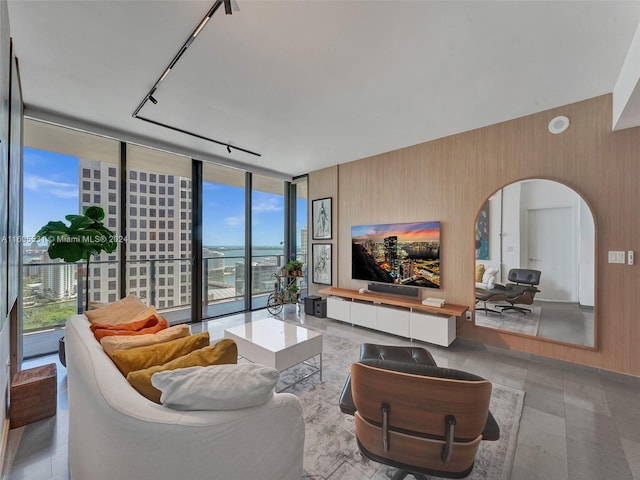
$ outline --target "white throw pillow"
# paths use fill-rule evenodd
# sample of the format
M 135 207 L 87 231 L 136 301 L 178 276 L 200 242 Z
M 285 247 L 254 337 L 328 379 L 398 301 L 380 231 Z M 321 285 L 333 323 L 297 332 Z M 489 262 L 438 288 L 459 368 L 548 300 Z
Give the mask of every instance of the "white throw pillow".
M 495 267 L 491 267 L 486 269 L 483 275 L 482 282 L 482 283 L 487 284 L 489 284 L 492 279 L 493 281 L 493 285 L 489 288 L 493 288 L 499 270 Z
M 272 368 L 257 364 L 228 364 L 203 367 L 198 366 L 159 372 L 154 374 L 151 378 L 152 385 L 162 392 L 160 401 L 164 406 L 178 410 L 232 410 L 246 408 L 260 405 L 266 402 L 273 396 L 274 388 L 279 377 L 278 371 Z

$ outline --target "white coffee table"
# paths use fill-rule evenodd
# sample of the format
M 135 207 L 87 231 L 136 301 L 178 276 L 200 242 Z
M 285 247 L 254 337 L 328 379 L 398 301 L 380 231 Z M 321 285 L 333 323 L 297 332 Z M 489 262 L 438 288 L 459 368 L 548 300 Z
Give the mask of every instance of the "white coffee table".
M 304 327 L 292 324 L 273 318 L 266 318 L 256 320 L 224 330 L 224 338 L 231 338 L 237 343 L 239 355 L 250 361 L 274 368 L 280 372 L 314 357 L 319 355 L 319 369 L 300 379 L 296 383 L 318 372 L 322 381 L 322 334 L 315 332 Z

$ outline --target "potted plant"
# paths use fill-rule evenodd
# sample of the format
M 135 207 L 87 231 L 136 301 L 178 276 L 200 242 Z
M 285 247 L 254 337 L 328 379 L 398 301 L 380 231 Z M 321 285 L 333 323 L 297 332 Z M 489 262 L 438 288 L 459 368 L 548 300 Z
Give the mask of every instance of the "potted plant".
M 302 276 L 302 272 L 303 262 L 298 260 L 292 259 L 287 263 L 285 267 L 289 275 L 296 276 Z
M 92 206 L 86 209 L 83 215 L 68 215 L 64 218 L 71 223 L 67 226 L 63 221 L 50 221 L 36 233 L 36 237 L 48 239 L 48 254 L 51 259 L 59 258 L 69 263 L 74 263 L 80 260 L 86 260 L 85 275 L 85 310 L 88 310 L 89 294 L 89 267 L 91 255 L 97 255 L 102 252 L 111 253 L 116 249 L 117 245 L 114 233 L 107 228 L 102 222 L 105 215 L 102 207 Z M 66 367 L 66 358 L 64 344 L 64 336 L 59 339 L 59 357 L 62 365 Z
M 297 280 L 293 280 L 293 281 L 286 289 L 287 293 L 288 291 L 289 301 L 293 303 L 297 303 L 297 299 L 299 290 L 299 288 L 297 284 Z
M 98 255 L 102 252 L 111 253 L 116 249 L 117 245 L 115 234 L 106 227 L 102 222 L 105 216 L 103 208 L 96 206 L 86 208 L 84 215 L 68 215 L 64 218 L 71 223 L 67 225 L 62 221 L 50 221 L 36 233 L 36 237 L 48 239 L 48 253 L 51 259 L 60 258 L 66 262 L 73 263 L 82 260 L 86 260 L 85 277 L 85 310 L 88 310 L 89 293 L 88 289 L 90 256 Z

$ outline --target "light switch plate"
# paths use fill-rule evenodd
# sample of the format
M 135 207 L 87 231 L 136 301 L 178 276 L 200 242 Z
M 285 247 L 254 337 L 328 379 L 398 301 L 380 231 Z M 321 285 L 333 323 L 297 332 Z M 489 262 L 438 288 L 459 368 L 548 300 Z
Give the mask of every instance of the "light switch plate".
M 609 251 L 608 254 L 608 263 L 612 263 L 623 264 L 625 263 L 625 252 L 623 251 Z
M 634 265 L 634 252 L 633 250 L 629 250 L 627 253 L 627 264 L 630 265 Z

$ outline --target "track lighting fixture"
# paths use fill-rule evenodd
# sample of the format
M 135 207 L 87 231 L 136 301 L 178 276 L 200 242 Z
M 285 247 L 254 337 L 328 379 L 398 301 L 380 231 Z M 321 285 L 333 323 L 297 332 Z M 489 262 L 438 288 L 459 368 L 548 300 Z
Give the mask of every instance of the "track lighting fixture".
M 191 37 L 193 40 L 197 36 L 207 23 L 210 20 L 211 16 L 205 16 L 205 17 L 201 22 L 194 32 L 193 32 Z
M 239 10 L 236 0 L 215 0 L 213 4 L 207 13 L 189 36 L 172 60 L 134 111 L 132 116 L 137 119 L 184 134 L 220 145 L 225 146 L 230 155 L 232 152 L 232 147 L 225 143 L 203 135 L 145 117 L 139 114 L 146 103 L 150 100 L 155 106 L 159 101 L 153 96 L 159 86 L 167 77 L 185 52 L 191 45 L 219 8 L 224 5 L 224 10 L 227 15 L 231 15 L 233 10 Z M 233 149 L 241 152 L 260 157 L 261 154 L 235 145 Z

